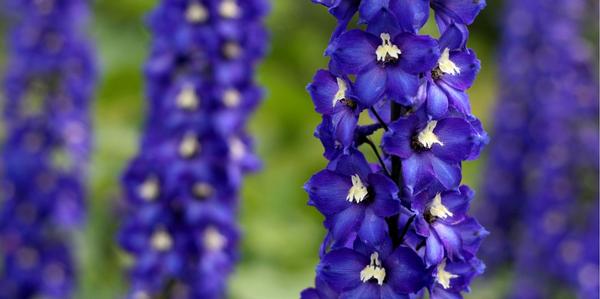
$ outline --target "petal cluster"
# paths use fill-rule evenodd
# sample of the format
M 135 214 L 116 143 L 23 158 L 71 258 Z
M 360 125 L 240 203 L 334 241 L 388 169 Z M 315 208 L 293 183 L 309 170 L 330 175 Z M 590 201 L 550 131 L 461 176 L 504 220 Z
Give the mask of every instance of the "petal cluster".
M 302 298 L 411 298 L 428 291 L 431 298 L 461 298 L 461 293 L 469 290 L 470 280 L 483 272 L 484 264 L 476 257 L 481 241 L 488 233 L 468 212 L 474 193 L 470 188 L 461 184 L 461 166 L 463 161 L 476 159 L 488 139 L 478 119 L 472 115 L 467 94 L 480 68 L 480 63 L 474 52 L 466 47 L 468 36 L 467 27 L 485 5 L 485 1 L 435 0 L 387 1 L 333 0 L 329 1 L 313 1 L 327 7 L 339 22 L 325 53 L 330 58 L 329 69 L 318 71 L 308 89 L 317 112 L 322 115 L 322 121 L 315 133 L 325 148 L 325 156 L 329 161 L 327 167 L 313 176 L 305 185 L 310 204 L 325 216 L 324 225 L 328 232 L 321 249 L 321 262 L 317 267 L 316 286 L 302 292 Z M 432 8 L 440 33 L 439 38 L 418 34 L 429 18 Z M 350 29 L 350 23 L 357 14 L 362 29 Z M 377 160 L 372 163 L 362 151 L 372 151 Z M 379 146 L 374 141 L 380 131 L 382 136 Z
M 119 237 L 120 244 L 133 260 L 129 271 L 131 284 L 129 298 L 225 298 L 227 280 L 238 258 L 239 231 L 236 222 L 240 187 L 244 175 L 259 168 L 260 164 L 253 152 L 252 140 L 246 131 L 246 122 L 262 100 L 262 91 L 254 81 L 255 68 L 266 49 L 267 36 L 262 20 L 269 8 L 265 0 L 162 0 L 148 16 L 147 21 L 153 35 L 150 56 L 144 69 L 147 82 L 147 117 L 138 155 L 131 161 L 122 178 L 126 201 L 123 222 Z
M 7 133 L 2 152 L 2 204 L 0 208 L 0 251 L 2 255 L 0 281 L 0 298 L 72 298 L 75 285 L 75 269 L 74 258 L 70 248 L 72 232 L 81 224 L 85 217 L 86 176 L 91 143 L 91 122 L 89 113 L 95 78 L 94 56 L 88 41 L 84 38 L 87 18 L 87 2 L 76 0 L 48 1 L 11 0 L 4 2 L 2 8 L 11 22 L 7 43 L 9 52 L 4 83 L 4 127 Z

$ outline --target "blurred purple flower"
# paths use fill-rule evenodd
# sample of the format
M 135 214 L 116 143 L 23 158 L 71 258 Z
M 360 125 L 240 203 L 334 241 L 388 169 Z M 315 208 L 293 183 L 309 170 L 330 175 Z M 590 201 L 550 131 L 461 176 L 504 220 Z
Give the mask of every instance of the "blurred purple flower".
M 598 182 L 598 85 L 589 48 L 581 36 L 586 5 L 584 1 L 556 1 L 550 4 L 544 1 L 507 1 L 500 52 L 500 76 L 502 89 L 495 114 L 494 136 L 484 182 L 485 203 L 478 207 L 478 216 L 491 232 L 491 237 L 482 250 L 490 264 L 491 274 L 506 264 L 514 266 L 516 274 L 511 292 L 512 298 L 546 298 L 561 290 L 570 290 L 582 298 L 596 298 L 598 294 L 598 256 L 584 253 L 598 249 L 598 186 L 587 182 Z M 544 61 L 553 63 L 535 63 Z
M 263 93 L 254 80 L 255 66 L 266 52 L 267 35 L 262 21 L 268 10 L 268 3 L 263 0 L 164 0 L 149 14 L 148 24 L 153 33 L 151 52 L 145 68 L 147 81 L 148 113 L 138 155 L 131 161 L 122 178 L 125 200 L 124 220 L 118 237 L 120 245 L 134 260 L 129 272 L 130 281 L 129 298 L 163 297 L 176 298 L 225 298 L 227 294 L 227 281 L 238 259 L 238 245 L 240 234 L 236 221 L 240 189 L 244 174 L 258 170 L 260 163 L 253 152 L 253 143 L 246 131 L 246 123 L 261 101 Z

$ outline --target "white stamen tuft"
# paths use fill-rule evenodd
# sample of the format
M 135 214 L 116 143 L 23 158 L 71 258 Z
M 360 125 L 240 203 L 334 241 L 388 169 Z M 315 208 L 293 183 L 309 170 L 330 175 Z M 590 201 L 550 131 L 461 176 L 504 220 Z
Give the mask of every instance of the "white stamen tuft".
M 193 194 L 198 197 L 201 198 L 205 198 L 209 197 L 214 193 L 214 189 L 210 184 L 203 182 L 199 182 L 194 184 L 193 189 Z
M 445 269 L 446 264 L 446 260 L 443 260 L 437 267 L 437 276 L 436 281 L 445 289 L 446 289 L 450 288 L 451 284 L 450 285 L 450 280 L 458 277 L 458 275 L 448 272 Z
M 192 85 L 188 85 L 183 88 L 178 95 L 176 101 L 179 108 L 190 111 L 195 110 L 199 107 L 198 106 L 199 102 L 195 91 L 193 86 Z
M 133 299 L 151 299 L 150 295 L 144 291 L 140 290 L 133 294 Z
M 346 82 L 342 79 L 340 78 L 336 78 L 337 80 L 338 90 L 334 97 L 332 102 L 332 106 L 335 106 L 337 102 L 346 98 L 347 86 Z
M 455 63 L 450 60 L 449 55 L 449 50 L 447 47 L 442 53 L 438 61 L 438 66 L 441 71 L 446 74 L 455 75 L 461 74 L 460 73 L 460 69 Z
M 433 132 L 437 125 L 437 121 L 433 120 L 428 122 L 427 126 L 418 134 L 417 138 L 420 144 L 424 147 L 428 149 L 432 149 L 431 148 L 434 144 L 438 144 L 441 146 L 445 145 L 438 139 L 437 135 Z
M 215 252 L 221 251 L 227 244 L 227 240 L 216 228 L 212 227 L 208 227 L 203 234 L 203 243 L 205 248 L 210 251 Z
M 147 201 L 151 201 L 155 200 L 158 196 L 160 191 L 159 182 L 157 178 L 153 176 L 149 176 L 139 187 L 138 189 L 138 193 L 140 197 Z
M 172 241 L 171 237 L 165 229 L 161 228 L 157 230 L 156 230 L 152 236 L 151 240 L 151 244 L 154 249 L 158 251 L 167 251 L 171 249 L 172 245 Z
M 383 285 L 384 279 L 385 281 L 386 273 L 385 268 L 383 268 L 377 252 L 373 252 L 370 257 L 370 264 L 365 267 L 360 273 L 360 278 L 362 282 L 366 282 L 372 279 L 376 279 L 378 284 L 379 285 Z
M 365 187 L 358 174 L 356 174 L 351 177 L 352 182 L 352 186 L 349 190 L 346 199 L 347 200 L 351 202 L 359 203 L 363 201 L 367 196 L 368 195 L 368 191 L 366 187 Z
M 380 36 L 382 43 L 376 50 L 377 61 L 381 62 L 385 62 L 388 58 L 398 59 L 402 52 L 396 45 L 392 44 L 391 40 L 391 36 L 387 33 L 382 33 Z
M 241 12 L 240 8 L 236 2 L 236 0 L 223 0 L 220 5 L 219 8 L 219 12 L 222 17 L 227 18 L 238 18 Z
M 238 59 L 241 54 L 242 50 L 238 43 L 234 42 L 227 42 L 223 47 L 223 53 L 226 58 L 231 59 Z
M 233 88 L 229 89 L 227 89 L 224 93 L 223 98 L 223 102 L 226 107 L 230 108 L 234 108 L 238 106 L 240 104 L 241 100 L 241 95 L 239 91 Z
M 449 211 L 447 207 L 443 205 L 442 201 L 441 194 L 437 193 L 432 202 L 429 206 L 429 213 L 433 216 L 443 219 L 445 219 L 448 217 L 453 217 L 453 212 Z
M 204 6 L 203 6 L 199 3 L 194 1 L 189 4 L 185 13 L 185 17 L 188 22 L 193 23 L 200 23 L 205 22 L 208 18 L 208 12 Z
M 184 137 L 179 146 L 179 154 L 184 158 L 190 158 L 196 154 L 199 151 L 200 145 L 194 133 L 190 132 L 184 136 Z
M 246 152 L 246 147 L 242 140 L 238 138 L 232 138 L 229 143 L 230 147 L 230 153 L 233 159 L 236 160 L 240 160 L 245 156 Z

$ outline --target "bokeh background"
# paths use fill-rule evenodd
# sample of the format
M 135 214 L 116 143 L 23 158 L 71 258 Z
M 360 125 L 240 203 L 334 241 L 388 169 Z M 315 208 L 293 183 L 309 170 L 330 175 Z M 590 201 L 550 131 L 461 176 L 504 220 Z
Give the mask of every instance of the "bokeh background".
M 265 299 L 296 298 L 302 289 L 313 284 L 314 268 L 318 261 L 317 252 L 325 232 L 322 226 L 322 216 L 314 209 L 306 205 L 307 197 L 302 188 L 305 181 L 325 165 L 320 142 L 311 135 L 319 121 L 305 88 L 316 70 L 326 66 L 327 60 L 322 54 L 335 25 L 334 20 L 323 7 L 315 5 L 307 0 L 272 0 L 272 12 L 267 21 L 272 37 L 271 53 L 260 68 L 259 81 L 267 90 L 267 97 L 251 124 L 251 131 L 257 139 L 258 152 L 264 161 L 264 170 L 249 177 L 244 185 L 240 219 L 244 232 L 242 260 L 231 282 L 231 297 L 235 299 Z M 76 298 L 93 299 L 117 298 L 124 293 L 126 285 L 123 269 L 129 261 L 116 245 L 115 234 L 119 224 L 116 214 L 121 196 L 119 177 L 127 162 L 136 152 L 144 114 L 144 84 L 141 71 L 147 52 L 150 36 L 144 25 L 144 16 L 156 2 L 151 0 L 100 0 L 93 4 L 94 18 L 89 32 L 97 45 L 101 75 L 95 105 L 94 118 L 96 139 L 90 177 L 89 215 L 86 227 L 76 237 L 77 252 L 80 265 L 79 286 Z M 480 117 L 488 130 L 497 92 L 495 51 L 499 34 L 498 21 L 501 15 L 501 1 L 488 1 L 488 6 L 473 25 L 469 46 L 475 50 L 482 61 L 482 71 L 470 93 L 474 114 Z M 477 280 L 470 298 L 502 298 L 512 274 L 508 271 L 500 275 Z M 481 160 L 465 164 L 464 182 L 477 188 L 485 159 L 485 155 Z M 590 40 L 596 45 L 597 23 L 589 31 Z M 425 32 L 434 35 L 436 31 L 433 24 L 427 24 Z M 5 46 L 0 42 L 0 62 L 5 59 Z

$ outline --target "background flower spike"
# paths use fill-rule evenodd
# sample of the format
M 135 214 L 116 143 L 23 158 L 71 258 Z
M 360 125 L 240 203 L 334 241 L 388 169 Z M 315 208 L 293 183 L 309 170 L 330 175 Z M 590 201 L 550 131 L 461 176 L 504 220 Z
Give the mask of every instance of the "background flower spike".
M 96 79 L 94 52 L 87 39 L 88 2 L 81 0 L 57 1 L 10 0 L 0 3 L 10 25 L 6 41 L 8 53 L 4 83 L 4 127 L 6 134 L 2 151 L 2 198 L 0 210 L 0 299 L 24 298 L 73 298 L 78 280 L 78 266 L 76 261 L 74 235 L 86 219 L 86 204 L 88 165 L 92 142 L 90 110 Z
M 128 298 L 227 298 L 227 281 L 239 258 L 240 232 L 236 221 L 242 182 L 245 174 L 259 169 L 260 163 L 253 152 L 253 143 L 246 130 L 246 123 L 262 99 L 262 91 L 257 85 L 254 79 L 256 65 L 265 53 L 267 40 L 263 19 L 269 7 L 265 0 L 162 0 L 146 19 L 153 35 L 145 70 L 147 89 L 147 113 L 145 127 L 137 156 L 129 164 L 122 177 L 125 199 L 122 225 L 118 236 L 120 244 L 133 261 L 128 273 L 130 283 Z

